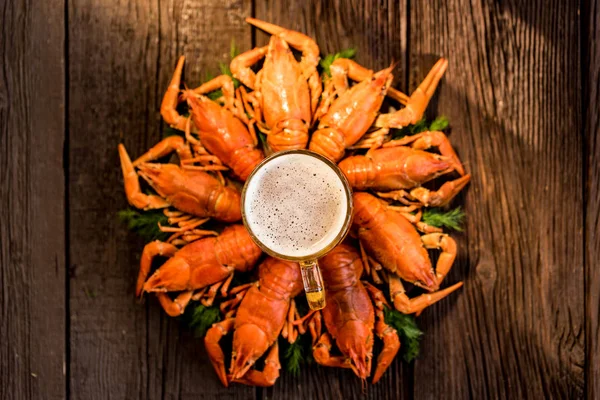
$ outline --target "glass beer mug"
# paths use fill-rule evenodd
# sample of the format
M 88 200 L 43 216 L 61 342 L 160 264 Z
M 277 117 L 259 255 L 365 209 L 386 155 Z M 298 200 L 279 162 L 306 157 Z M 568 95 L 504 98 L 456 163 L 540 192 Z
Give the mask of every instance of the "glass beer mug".
M 242 192 L 242 210 L 243 222 L 251 237 L 262 250 L 273 257 L 300 263 L 304 287 L 310 308 L 315 310 L 322 309 L 325 305 L 325 297 L 323 281 L 317 260 L 324 256 L 342 241 L 350 228 L 352 217 L 352 193 L 348 181 L 336 165 L 325 157 L 308 150 L 291 150 L 274 153 L 261 162 L 247 179 Z

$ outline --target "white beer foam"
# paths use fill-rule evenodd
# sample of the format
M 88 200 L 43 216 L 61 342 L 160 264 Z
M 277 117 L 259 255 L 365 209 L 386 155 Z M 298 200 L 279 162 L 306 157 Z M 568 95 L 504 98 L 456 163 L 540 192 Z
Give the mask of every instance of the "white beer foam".
M 318 158 L 304 154 L 288 154 L 273 159 L 261 167 L 252 178 L 246 189 L 244 209 L 246 221 L 251 231 L 266 247 L 279 254 L 290 257 L 307 257 L 318 253 L 333 241 L 344 227 L 349 201 L 342 180 L 331 167 Z

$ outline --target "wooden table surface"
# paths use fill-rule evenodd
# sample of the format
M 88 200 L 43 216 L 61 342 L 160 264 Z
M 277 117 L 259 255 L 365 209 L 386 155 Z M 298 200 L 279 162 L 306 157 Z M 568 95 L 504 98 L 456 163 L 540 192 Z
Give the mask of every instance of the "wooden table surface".
M 0 39 L 0 337 L 0 399 L 41 398 L 101 399 L 294 398 L 529 398 L 600 397 L 600 300 L 599 237 L 600 155 L 600 1 L 386 0 L 321 1 L 183 0 L 130 1 L 104 0 L 39 1 L 1 0 Z M 179 54 L 187 55 L 186 82 L 199 83 L 205 71 L 217 72 L 218 61 L 227 61 L 232 37 L 243 51 L 269 39 L 243 22 L 249 15 L 307 33 L 318 41 L 324 54 L 357 46 L 358 61 L 376 70 L 398 61 L 395 85 L 404 91 L 413 89 L 440 55 L 449 58 L 449 68 L 428 113 L 447 115 L 452 125 L 451 139 L 474 179 L 459 200 L 468 215 L 465 232 L 455 235 L 461 250 L 447 282 L 466 281 L 463 289 L 425 312 L 418 321 L 426 333 L 418 361 L 407 365 L 398 358 L 379 384 L 362 391 L 360 381 L 349 371 L 313 367 L 297 378 L 284 374 L 272 389 L 220 386 L 201 344 L 162 311 L 153 297 L 141 305 L 133 295 L 142 242 L 119 222 L 115 213 L 126 205 L 116 147 L 121 140 L 136 156 L 161 138 L 160 101 Z

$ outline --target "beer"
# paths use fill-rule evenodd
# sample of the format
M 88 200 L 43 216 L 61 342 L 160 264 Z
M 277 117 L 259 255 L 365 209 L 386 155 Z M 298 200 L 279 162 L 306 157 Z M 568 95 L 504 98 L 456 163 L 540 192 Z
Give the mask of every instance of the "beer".
M 345 178 L 334 163 L 317 154 L 306 150 L 294 150 L 276 153 L 262 162 L 250 176 L 246 182 L 242 196 L 242 213 L 245 224 L 253 238 L 264 251 L 275 257 L 300 262 L 307 298 L 311 307 L 323 308 L 324 304 L 324 297 L 322 281 L 315 259 L 323 256 L 341 241 L 349 228 L 352 212 L 351 190 Z
M 244 211 L 249 229 L 262 244 L 274 252 L 292 258 L 305 258 L 320 252 L 332 242 L 343 228 L 348 211 L 348 198 L 342 182 L 336 173 L 326 164 L 313 156 L 304 154 L 291 154 L 284 157 L 278 157 L 263 166 L 253 177 L 246 189 L 246 201 L 244 205 Z

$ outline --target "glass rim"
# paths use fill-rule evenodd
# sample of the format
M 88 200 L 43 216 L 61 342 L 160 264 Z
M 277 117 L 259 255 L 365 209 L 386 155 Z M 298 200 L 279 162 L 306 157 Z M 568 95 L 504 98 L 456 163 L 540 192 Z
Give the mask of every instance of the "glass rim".
M 337 165 L 327 158 L 313 151 L 306 149 L 299 149 L 295 150 L 285 150 L 274 153 L 262 160 L 254 169 L 245 181 L 241 195 L 241 211 L 243 224 L 254 242 L 260 247 L 262 251 L 273 257 L 285 260 L 299 262 L 317 260 L 327 254 L 340 243 L 341 243 L 348 233 L 352 222 L 353 208 L 352 189 L 346 177 Z M 246 216 L 245 209 L 245 201 L 248 184 L 256 174 L 257 171 L 276 158 L 291 154 L 304 154 L 318 159 L 323 162 L 333 170 L 341 181 L 345 191 L 347 200 L 347 210 L 343 226 L 334 239 L 322 249 L 316 253 L 305 256 L 298 257 L 283 255 L 272 250 L 260 241 L 249 226 Z

